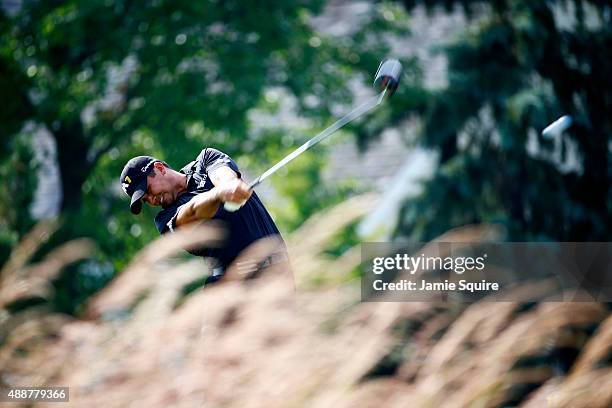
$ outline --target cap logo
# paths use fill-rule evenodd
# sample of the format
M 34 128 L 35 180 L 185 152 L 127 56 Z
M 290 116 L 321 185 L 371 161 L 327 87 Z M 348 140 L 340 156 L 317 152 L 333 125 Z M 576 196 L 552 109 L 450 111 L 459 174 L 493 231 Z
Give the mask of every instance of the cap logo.
M 129 194 L 127 190 L 129 186 L 132 181 L 130 177 L 128 176 L 127 175 L 124 179 L 124 181 L 122 184 L 123 189 L 125 193 L 129 195 Z
M 141 172 L 148 172 L 148 168 L 155 162 L 153 161 L 152 161 L 148 163 L 143 167 L 141 168 Z

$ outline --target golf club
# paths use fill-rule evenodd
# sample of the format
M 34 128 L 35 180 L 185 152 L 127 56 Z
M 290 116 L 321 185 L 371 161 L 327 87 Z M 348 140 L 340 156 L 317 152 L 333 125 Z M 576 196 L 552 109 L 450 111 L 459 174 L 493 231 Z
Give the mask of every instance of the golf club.
M 375 75 L 374 86 L 379 92 L 378 94 L 356 108 L 352 110 L 331 125 L 296 149 L 249 184 L 249 189 L 251 190 L 277 171 L 306 151 L 326 138 L 347 124 L 379 106 L 382 102 L 386 95 L 390 96 L 394 93 L 398 86 L 402 70 L 402 65 L 397 59 L 389 59 L 381 62 Z M 225 202 L 224 207 L 226 211 L 233 212 L 239 209 L 245 202 L 236 203 L 232 202 Z

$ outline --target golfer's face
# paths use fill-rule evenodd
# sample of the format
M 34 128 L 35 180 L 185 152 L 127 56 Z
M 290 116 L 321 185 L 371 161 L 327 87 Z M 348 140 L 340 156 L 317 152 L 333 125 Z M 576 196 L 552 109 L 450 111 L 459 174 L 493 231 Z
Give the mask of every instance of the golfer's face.
M 157 169 L 155 169 L 155 176 L 148 176 L 147 181 L 148 186 L 147 191 L 142 200 L 152 206 L 159 206 L 166 208 L 175 201 L 175 197 L 168 179 L 165 174 L 163 174 Z

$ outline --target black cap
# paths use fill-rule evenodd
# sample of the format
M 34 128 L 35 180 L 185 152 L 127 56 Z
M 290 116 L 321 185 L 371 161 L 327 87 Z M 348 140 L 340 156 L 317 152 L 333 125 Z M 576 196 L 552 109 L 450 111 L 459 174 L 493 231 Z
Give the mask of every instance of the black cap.
M 158 160 L 150 156 L 138 156 L 129 160 L 122 170 L 120 181 L 123 189 L 126 194 L 131 197 L 130 208 L 131 212 L 135 214 L 140 214 L 142 207 L 142 197 L 147 193 L 147 175 L 151 172 L 153 163 L 157 162 Z

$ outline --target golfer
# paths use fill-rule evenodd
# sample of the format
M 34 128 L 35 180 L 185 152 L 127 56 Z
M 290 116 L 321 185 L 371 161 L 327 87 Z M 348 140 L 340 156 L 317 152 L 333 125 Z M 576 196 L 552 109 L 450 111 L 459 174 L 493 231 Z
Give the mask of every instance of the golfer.
M 171 168 L 165 162 L 149 156 L 137 156 L 128 161 L 121 174 L 120 182 L 125 193 L 131 197 L 130 209 L 133 214 L 140 214 L 143 201 L 152 206 L 162 208 L 155 218 L 155 224 L 160 234 L 172 232 L 188 224 L 210 220 L 217 220 L 222 222 L 228 230 L 227 240 L 221 248 L 208 248 L 189 251 L 190 253 L 207 258 L 214 258 L 216 262 L 206 283 L 211 283 L 221 278 L 225 270 L 243 250 L 258 239 L 276 235 L 280 238 L 279 230 L 261 201 L 242 179 L 237 164 L 226 154 L 213 148 L 204 148 L 196 158 L 178 171 Z M 264 268 L 275 263 L 288 261 L 283 247 L 282 252 L 269 257 L 257 268 Z M 223 209 L 223 202 L 240 202 L 247 201 L 238 211 L 229 212 Z

